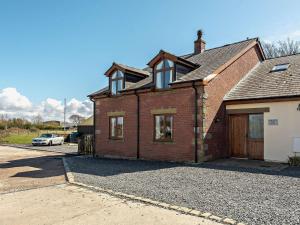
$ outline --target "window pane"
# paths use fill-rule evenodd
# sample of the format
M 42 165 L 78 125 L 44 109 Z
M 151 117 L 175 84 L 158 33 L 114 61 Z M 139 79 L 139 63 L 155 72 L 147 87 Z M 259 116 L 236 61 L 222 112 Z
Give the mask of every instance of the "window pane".
M 163 139 L 164 135 L 163 130 L 163 116 L 155 116 L 155 140 L 159 140 Z
M 169 140 L 173 139 L 172 138 L 173 122 L 173 116 L 165 116 L 165 138 Z
M 112 75 L 112 77 L 113 79 L 117 77 L 117 72 L 114 72 Z
M 280 64 L 276 65 L 273 67 L 271 71 L 274 72 L 279 71 L 283 71 L 288 69 L 289 65 L 290 64 Z
M 260 139 L 264 137 L 264 127 L 263 114 L 250 114 L 249 117 L 249 138 L 258 139 Z
M 158 63 L 156 67 L 156 70 L 158 70 L 162 69 L 163 65 L 163 61 L 162 61 Z
M 163 85 L 162 74 L 163 73 L 160 72 L 156 73 L 156 87 L 159 88 L 163 88 Z
M 123 78 L 124 75 L 122 71 L 118 71 L 117 74 L 118 79 L 119 78 Z
M 116 82 L 118 82 L 118 86 L 117 91 L 119 91 L 123 89 L 123 79 L 121 79 Z
M 165 60 L 165 66 L 166 68 L 170 68 L 174 66 L 174 63 L 173 62 L 169 60 Z
M 118 117 L 117 120 L 117 137 L 119 138 L 123 138 L 123 117 Z
M 115 95 L 117 91 L 117 82 L 116 81 L 112 81 L 111 84 L 111 91 L 113 95 Z
M 116 137 L 116 128 L 115 130 L 116 126 L 116 118 L 110 118 L 110 124 L 111 132 L 110 136 L 112 137 Z
M 159 115 L 155 116 L 155 140 L 162 141 L 170 141 L 172 140 L 173 132 L 173 116 L 172 116 Z
M 169 87 L 169 83 L 172 82 L 172 71 L 165 71 L 164 78 L 164 88 L 168 88 Z

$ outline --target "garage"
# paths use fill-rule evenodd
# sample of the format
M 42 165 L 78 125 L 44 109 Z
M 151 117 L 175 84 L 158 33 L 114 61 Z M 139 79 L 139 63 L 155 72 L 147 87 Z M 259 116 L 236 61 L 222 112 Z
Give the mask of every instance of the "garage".
M 280 162 L 288 162 L 290 157 L 300 157 L 300 54 L 268 59 L 263 62 L 247 74 L 224 98 L 226 107 L 228 138 L 228 148 L 229 156 L 233 157 Z
M 229 117 L 229 148 L 231 157 L 240 158 L 244 158 L 260 160 L 264 160 L 264 125 L 263 120 L 264 116 L 263 113 L 256 113 L 254 114 L 231 114 Z

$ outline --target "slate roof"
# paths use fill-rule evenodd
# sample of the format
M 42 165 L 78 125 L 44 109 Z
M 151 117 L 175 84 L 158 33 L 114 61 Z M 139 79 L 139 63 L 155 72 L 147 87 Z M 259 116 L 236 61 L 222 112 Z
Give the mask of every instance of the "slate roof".
M 136 89 L 141 88 L 143 88 L 153 86 L 152 84 L 152 80 L 153 76 L 151 73 L 148 77 L 136 83 L 134 83 L 128 87 L 127 87 L 122 91 L 127 91 Z
M 150 74 L 150 72 L 144 69 L 140 69 L 126 65 L 118 63 L 113 63 L 113 65 L 116 65 L 128 71 L 130 71 L 141 74 L 147 76 L 151 75 Z
M 91 97 L 102 94 L 107 93 L 109 91 L 109 87 L 107 87 L 109 86 L 105 87 L 93 93 L 88 95 L 87 97 Z
M 245 76 L 224 98 L 225 101 L 232 100 L 238 100 L 257 99 L 268 98 L 281 97 L 300 96 L 300 54 L 270 59 L 264 61 L 258 65 Z M 274 72 L 270 72 L 275 65 L 282 64 L 286 64 L 286 62 L 290 64 L 287 70 L 283 71 Z
M 239 53 L 249 45 L 258 40 L 257 38 L 249 39 L 243 41 L 230 44 L 215 48 L 211 49 L 208 49 L 201 53 L 197 54 L 189 54 L 180 57 L 195 64 L 201 65 L 200 67 L 186 74 L 173 83 L 203 79 L 213 73 L 218 68 L 226 63 L 236 55 Z M 149 83 L 152 82 L 152 78 L 149 77 L 123 90 L 130 90 L 145 87 L 146 85 L 151 86 Z
M 244 41 L 226 45 L 216 48 L 206 50 L 200 54 L 189 56 L 185 59 L 201 66 L 199 68 L 194 70 L 182 77 L 175 82 L 203 79 L 212 73 L 231 59 L 243 50 L 250 44 L 257 41 L 257 37 L 253 39 L 249 39 Z
M 183 82 L 187 81 L 200 80 L 212 74 L 217 69 L 222 66 L 239 53 L 246 48 L 251 44 L 258 41 L 258 38 L 253 38 L 242 41 L 230 44 L 215 48 L 205 50 L 204 52 L 197 54 L 192 54 L 194 53 L 189 54 L 179 57 L 195 64 L 200 65 L 200 67 L 184 75 L 174 82 L 173 83 Z M 152 81 L 152 70 L 148 67 L 144 69 L 139 69 L 125 65 L 121 64 L 113 63 L 127 70 L 133 71 L 147 75 L 147 77 L 140 81 L 129 85 L 122 91 L 134 90 L 134 89 L 150 87 L 153 86 Z M 105 92 L 101 90 L 90 95 L 90 97 L 96 95 L 101 94 Z

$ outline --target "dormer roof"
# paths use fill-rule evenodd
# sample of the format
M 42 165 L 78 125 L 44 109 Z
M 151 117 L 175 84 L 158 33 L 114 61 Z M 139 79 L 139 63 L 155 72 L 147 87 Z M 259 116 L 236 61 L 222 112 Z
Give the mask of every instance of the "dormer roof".
M 170 53 L 163 50 L 160 50 L 158 54 L 153 58 L 151 60 L 147 65 L 152 68 L 161 58 L 165 58 L 170 60 L 176 63 L 180 63 L 190 68 L 195 68 L 199 67 L 199 64 L 195 63 L 192 62 L 183 58 Z
M 145 78 L 149 76 L 151 74 L 146 70 L 140 69 L 129 66 L 122 64 L 113 62 L 112 66 L 104 73 L 106 76 L 110 76 L 115 70 L 120 70 L 125 73 L 127 72 L 133 74 L 137 76 L 145 77 Z

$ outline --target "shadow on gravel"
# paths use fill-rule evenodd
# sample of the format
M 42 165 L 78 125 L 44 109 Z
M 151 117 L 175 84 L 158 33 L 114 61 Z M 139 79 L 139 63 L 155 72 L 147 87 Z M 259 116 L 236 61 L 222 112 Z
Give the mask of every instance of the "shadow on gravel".
M 18 172 L 13 176 L 11 177 L 18 177 L 39 178 L 43 178 L 64 175 L 64 170 L 62 162 L 61 155 L 56 155 L 52 156 L 45 156 L 30 158 L 14 160 L 9 161 L 5 163 L 1 163 L 0 165 L 0 169 L 5 169 L 9 168 L 11 169 L 16 168 L 20 168 L 24 167 L 24 172 Z M 29 166 L 31 171 L 26 171 Z
M 216 170 L 231 171 L 243 173 L 249 173 L 292 177 L 300 178 L 300 167 L 284 167 L 281 170 L 269 168 L 252 168 L 240 166 L 231 166 L 221 165 L 217 163 L 211 162 L 204 163 L 200 164 L 194 164 L 166 162 L 149 161 L 139 160 L 113 159 L 82 157 L 79 158 L 75 157 L 73 158 L 76 162 L 76 166 L 71 164 L 72 172 L 86 174 L 94 175 L 103 177 L 116 175 L 128 173 L 132 173 L 146 171 L 152 171 L 173 168 L 178 167 L 182 167 L 191 168 L 196 170 L 202 168 Z
M 87 157 L 72 157 L 76 163 L 76 167 L 73 163 L 70 164 L 72 172 L 86 174 L 95 175 L 104 177 L 127 173 L 132 173 L 146 171 L 151 171 L 172 168 L 182 166 L 182 164 L 176 163 L 161 162 L 136 160 L 116 159 L 97 158 Z M 92 165 L 97 165 L 95 167 Z

